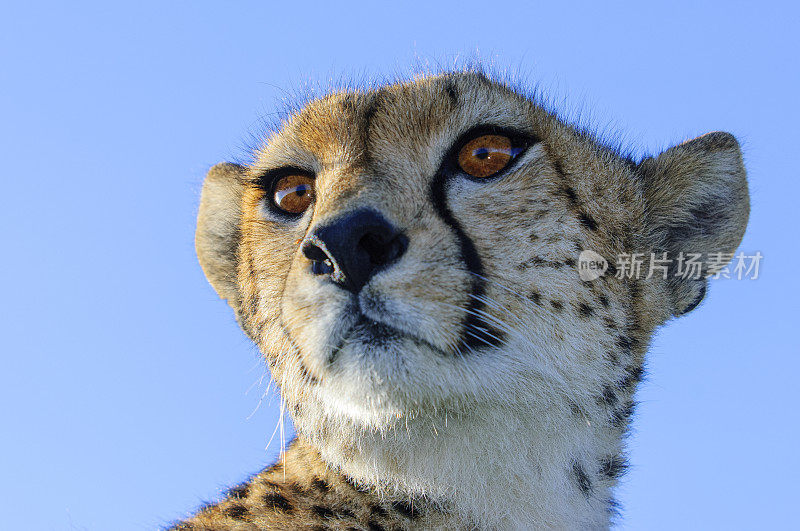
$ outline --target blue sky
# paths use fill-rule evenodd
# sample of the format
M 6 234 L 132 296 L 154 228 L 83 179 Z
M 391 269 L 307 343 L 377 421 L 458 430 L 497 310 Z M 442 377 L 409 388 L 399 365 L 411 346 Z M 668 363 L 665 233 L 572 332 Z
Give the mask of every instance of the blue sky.
M 619 491 L 623 529 L 764 529 L 794 523 L 798 472 L 798 311 L 797 166 L 800 78 L 797 3 L 781 2 L 593 3 L 492 3 L 467 1 L 447 4 L 359 2 L 348 4 L 30 2 L 5 5 L 0 26 L 0 153 L 2 157 L 3 303 L 0 385 L 0 514 L 7 529 L 150 529 L 175 518 L 275 459 L 279 444 L 266 445 L 278 420 L 278 401 L 268 390 L 269 378 L 259 358 L 202 275 L 193 250 L 194 219 L 203 176 L 212 163 L 243 157 L 250 137 L 298 86 L 347 77 L 370 79 L 407 71 L 417 61 L 447 64 L 457 57 L 476 55 L 525 74 L 569 113 L 588 112 L 601 130 L 621 132 L 626 146 L 644 154 L 711 130 L 729 130 L 742 141 L 751 184 L 753 216 L 741 249 L 765 255 L 757 281 L 721 280 L 712 284 L 707 301 L 696 312 L 661 329 L 649 355 L 650 378 L 638 394 L 641 403 L 630 443 L 632 468 Z

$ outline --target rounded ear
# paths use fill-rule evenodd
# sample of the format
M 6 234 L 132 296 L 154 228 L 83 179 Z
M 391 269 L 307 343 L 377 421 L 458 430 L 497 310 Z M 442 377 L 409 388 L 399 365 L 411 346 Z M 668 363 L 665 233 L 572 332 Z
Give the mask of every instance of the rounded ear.
M 674 315 L 681 315 L 695 308 L 702 300 L 706 291 L 706 278 L 724 267 L 730 259 L 741 241 L 747 225 L 749 214 L 749 195 L 745 170 L 739 145 L 734 136 L 724 132 L 713 132 L 673 147 L 656 157 L 644 160 L 638 167 L 645 183 L 646 223 L 654 239 L 654 246 L 657 252 L 666 251 L 673 267 L 668 279 Z M 699 274 L 691 276 L 681 275 L 680 260 L 701 254 Z
M 241 200 L 244 187 L 242 181 L 245 167 L 230 163 L 219 163 L 210 169 L 204 181 L 198 215 L 195 243 L 196 250 L 200 264 L 207 278 L 221 298 L 225 299 L 234 310 L 238 320 L 240 316 L 240 299 L 237 281 L 237 259 L 240 236 Z

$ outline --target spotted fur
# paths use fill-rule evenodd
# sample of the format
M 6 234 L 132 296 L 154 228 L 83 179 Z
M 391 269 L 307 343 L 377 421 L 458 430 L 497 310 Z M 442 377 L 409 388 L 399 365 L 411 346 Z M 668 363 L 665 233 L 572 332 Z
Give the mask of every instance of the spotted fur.
M 528 97 L 480 73 L 466 72 L 419 78 L 369 91 L 337 92 L 313 102 L 289 118 L 263 145 L 248 166 L 221 164 L 212 168 L 205 182 L 198 221 L 197 248 L 201 264 L 218 293 L 230 303 L 243 329 L 260 346 L 299 434 L 281 462 L 229 492 L 221 502 L 204 508 L 173 529 L 607 528 L 616 506 L 611 491 L 626 468 L 622 439 L 635 406 L 634 391 L 643 374 L 644 356 L 654 328 L 696 306 L 705 292 L 706 280 L 617 277 L 615 267 L 593 282 L 580 280 L 577 259 L 583 249 L 611 259 L 626 252 L 733 252 L 742 237 L 748 218 L 748 192 L 738 142 L 728 133 L 711 133 L 636 163 L 566 123 Z M 311 270 L 300 246 L 303 239 L 351 212 L 366 208 L 379 213 L 408 238 L 408 248 L 398 261 L 373 276 L 356 297 Z M 479 182 L 443 169 L 458 137 L 477 126 L 514 131 L 531 140 L 525 152 L 499 177 Z M 282 167 L 299 168 L 315 176 L 317 193 L 313 206 L 300 217 L 288 218 L 270 209 L 265 176 Z M 378 324 L 360 328 L 361 313 Z

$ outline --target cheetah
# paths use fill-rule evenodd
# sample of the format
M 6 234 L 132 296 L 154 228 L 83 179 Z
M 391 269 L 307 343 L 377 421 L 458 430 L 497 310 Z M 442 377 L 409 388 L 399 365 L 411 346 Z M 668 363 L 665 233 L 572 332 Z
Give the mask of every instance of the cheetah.
M 626 468 L 624 440 L 651 335 L 658 326 L 695 308 L 705 296 L 708 277 L 725 264 L 702 262 L 697 276 L 681 273 L 679 259 L 670 261 L 663 274 L 633 275 L 621 270 L 614 257 L 640 253 L 643 273 L 663 257 L 734 252 L 746 230 L 750 198 L 739 143 L 730 133 L 713 132 L 675 146 L 658 155 L 635 159 L 566 121 L 538 100 L 482 71 L 461 71 L 418 77 L 372 89 L 336 91 L 289 115 L 246 165 L 222 163 L 210 169 L 203 185 L 196 235 L 197 255 L 207 278 L 263 354 L 298 434 L 277 462 L 170 529 L 603 529 L 615 522 L 614 486 Z M 592 279 L 580 274 L 586 252 L 604 262 Z

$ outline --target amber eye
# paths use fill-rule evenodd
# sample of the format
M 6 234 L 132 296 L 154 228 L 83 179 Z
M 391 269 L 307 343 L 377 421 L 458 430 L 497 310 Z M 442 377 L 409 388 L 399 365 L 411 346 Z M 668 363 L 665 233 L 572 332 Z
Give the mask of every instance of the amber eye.
M 501 135 L 487 134 L 475 138 L 466 143 L 459 151 L 457 159 L 460 169 L 470 176 L 478 178 L 484 178 L 492 176 L 505 168 L 519 153 L 521 149 L 514 146 L 512 141 L 509 137 Z
M 303 213 L 309 206 L 314 198 L 314 179 L 306 175 L 288 175 L 278 179 L 275 183 L 273 188 L 274 192 L 273 200 L 275 205 L 281 210 L 289 214 L 295 215 Z

